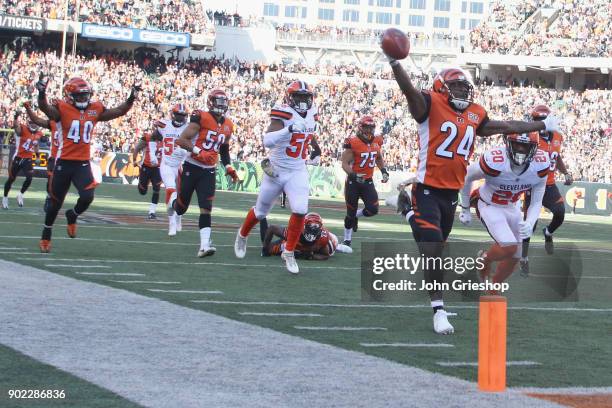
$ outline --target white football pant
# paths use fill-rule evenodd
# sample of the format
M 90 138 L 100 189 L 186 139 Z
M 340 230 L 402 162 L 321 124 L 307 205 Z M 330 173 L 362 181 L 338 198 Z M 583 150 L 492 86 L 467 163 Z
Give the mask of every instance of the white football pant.
M 255 207 L 255 214 L 258 219 L 262 219 L 266 217 L 273 207 L 279 195 L 284 191 L 287 196 L 292 213 L 304 214 L 308 213 L 309 184 L 309 174 L 304 166 L 304 169 L 296 170 L 281 170 L 280 174 L 276 177 L 272 177 L 264 173 L 260 190 Z

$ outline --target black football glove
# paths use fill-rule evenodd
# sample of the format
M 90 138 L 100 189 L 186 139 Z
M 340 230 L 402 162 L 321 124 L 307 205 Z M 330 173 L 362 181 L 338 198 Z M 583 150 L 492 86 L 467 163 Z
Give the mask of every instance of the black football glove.
M 37 81 L 35 85 L 37 89 L 39 92 L 44 94 L 48 85 L 48 77 L 41 73 L 39 76 L 39 80 Z
M 138 84 L 134 83 L 131 89 L 131 92 L 128 98 L 128 102 L 133 103 L 136 98 L 137 98 L 138 94 L 142 89 L 142 87 Z

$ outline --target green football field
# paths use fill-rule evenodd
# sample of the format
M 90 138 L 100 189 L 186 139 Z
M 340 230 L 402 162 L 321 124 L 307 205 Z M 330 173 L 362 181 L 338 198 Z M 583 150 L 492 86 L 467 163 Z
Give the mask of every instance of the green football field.
M 412 242 L 409 226 L 389 209 L 384 209 L 376 218 L 362 221 L 353 241 L 354 254 L 337 254 L 327 261 L 300 261 L 300 275 L 290 276 L 279 257 L 261 258 L 259 252 L 259 235 L 256 228 L 251 235 L 246 259 L 238 260 L 232 252 L 235 233 L 246 212 L 254 203 L 256 195 L 243 193 L 218 192 L 215 201 L 212 238 L 217 249 L 215 257 L 198 259 L 197 208 L 191 208 L 184 218 L 183 231 L 175 237 L 168 237 L 164 206 L 159 205 L 157 222 L 146 220 L 150 196 L 141 197 L 134 186 L 103 184 L 97 189 L 95 201 L 80 222 L 77 239 L 68 239 L 62 210 L 54 229 L 52 254 L 39 254 L 38 246 L 43 218 L 44 182 L 36 179 L 26 195 L 25 207 L 18 209 L 14 196 L 21 182 L 19 178 L 11 193 L 11 209 L 0 211 L 0 258 L 43 269 L 59 274 L 126 290 L 323 343 L 372 355 L 475 382 L 477 375 L 477 346 L 477 304 L 464 302 L 447 305 L 447 309 L 459 315 L 450 319 L 456 330 L 455 335 L 442 337 L 433 333 L 431 326 L 432 309 L 426 304 L 363 303 L 360 278 L 360 243 L 365 242 Z M 508 386 L 513 387 L 612 387 L 612 325 L 612 291 L 605 296 L 595 295 L 576 302 L 508 304 L 508 361 L 523 363 L 508 366 Z M 98 406 L 133 406 L 130 402 L 94 385 L 37 361 L 0 344 L 0 361 L 6 369 L 0 375 L 0 389 L 5 396 L 7 389 L 67 384 L 72 390 L 71 406 L 80 406 L 79 398 L 96 399 Z M 612 284 L 612 218 L 568 215 L 564 224 L 555 236 L 558 250 L 571 243 L 581 249 L 583 267 L 581 279 L 589 288 Z M 343 202 L 336 200 L 311 200 L 310 209 L 321 214 L 327 227 L 341 238 L 344 214 Z M 485 229 L 477 222 L 466 228 L 456 221 L 450 240 L 489 241 Z M 270 223 L 285 223 L 290 211 L 276 207 L 269 218 Z M 448 344 L 444 347 L 393 347 L 396 343 Z M 318 327 L 365 327 L 379 330 L 312 330 Z M 541 250 L 542 239 L 539 231 L 533 239 L 534 251 Z M 63 208 L 74 205 L 77 196 L 71 191 Z M 14 406 L 55 406 L 41 401 Z M 529 280 L 515 274 L 511 279 L 528 286 Z M 295 314 L 286 316 L 270 315 L 278 313 Z

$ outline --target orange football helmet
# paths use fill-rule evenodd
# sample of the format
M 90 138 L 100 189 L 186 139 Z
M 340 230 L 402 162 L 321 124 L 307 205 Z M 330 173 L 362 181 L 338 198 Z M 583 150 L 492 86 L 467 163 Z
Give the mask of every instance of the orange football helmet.
M 372 116 L 367 115 L 361 117 L 358 122 L 357 129 L 357 136 L 361 139 L 368 143 L 372 141 L 374 137 L 374 134 L 376 126 L 375 122 Z
M 79 77 L 74 77 L 65 82 L 63 89 L 65 100 L 69 103 L 73 104 L 77 108 L 81 110 L 86 109 L 89 104 L 92 94 L 92 90 L 88 82 L 83 79 Z
M 539 120 L 543 120 L 547 118 L 551 113 L 551 111 L 549 107 L 545 105 L 541 104 L 535 106 L 531 109 L 530 114 L 531 117 L 534 121 Z
M 323 221 L 321 217 L 318 213 L 311 212 L 311 213 L 306 214 L 305 219 L 304 227 L 302 235 L 307 242 L 312 243 L 314 242 L 321 236 L 323 224 Z
M 209 93 L 208 98 L 207 106 L 209 111 L 216 115 L 223 117 L 227 111 L 229 107 L 229 99 L 227 95 L 224 91 L 219 89 L 215 89 Z
M 314 97 L 314 93 L 310 85 L 303 81 L 292 81 L 286 89 L 285 98 L 285 103 L 293 108 L 297 112 L 304 115 L 312 106 Z
M 449 68 L 441 71 L 434 77 L 433 86 L 433 91 L 446 95 L 451 106 L 457 110 L 462 111 L 468 108 L 471 103 L 473 103 L 474 95 L 474 88 L 468 76 L 463 70 L 456 68 Z
M 539 137 L 538 132 L 530 132 L 532 133 L 514 134 L 509 134 L 504 137 L 509 158 L 517 165 L 522 165 L 531 162 L 538 148 L 539 142 Z
M 173 107 L 171 112 L 173 125 L 176 127 L 179 127 L 183 125 L 186 121 L 187 115 L 188 115 L 187 110 L 185 105 L 181 103 L 176 103 Z

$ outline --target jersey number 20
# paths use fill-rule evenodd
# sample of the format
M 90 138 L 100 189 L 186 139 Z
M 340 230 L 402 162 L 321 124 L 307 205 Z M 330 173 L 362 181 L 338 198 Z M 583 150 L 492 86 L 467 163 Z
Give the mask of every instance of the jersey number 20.
M 449 148 L 458 136 L 458 129 L 456 124 L 450 121 L 446 121 L 441 126 L 440 131 L 448 135 L 444 141 L 440 144 L 436 150 L 436 155 L 438 156 L 453 159 L 455 153 L 451 150 Z M 467 162 L 474 140 L 474 128 L 468 125 L 464 134 L 456 149 L 456 153 L 464 157 Z

